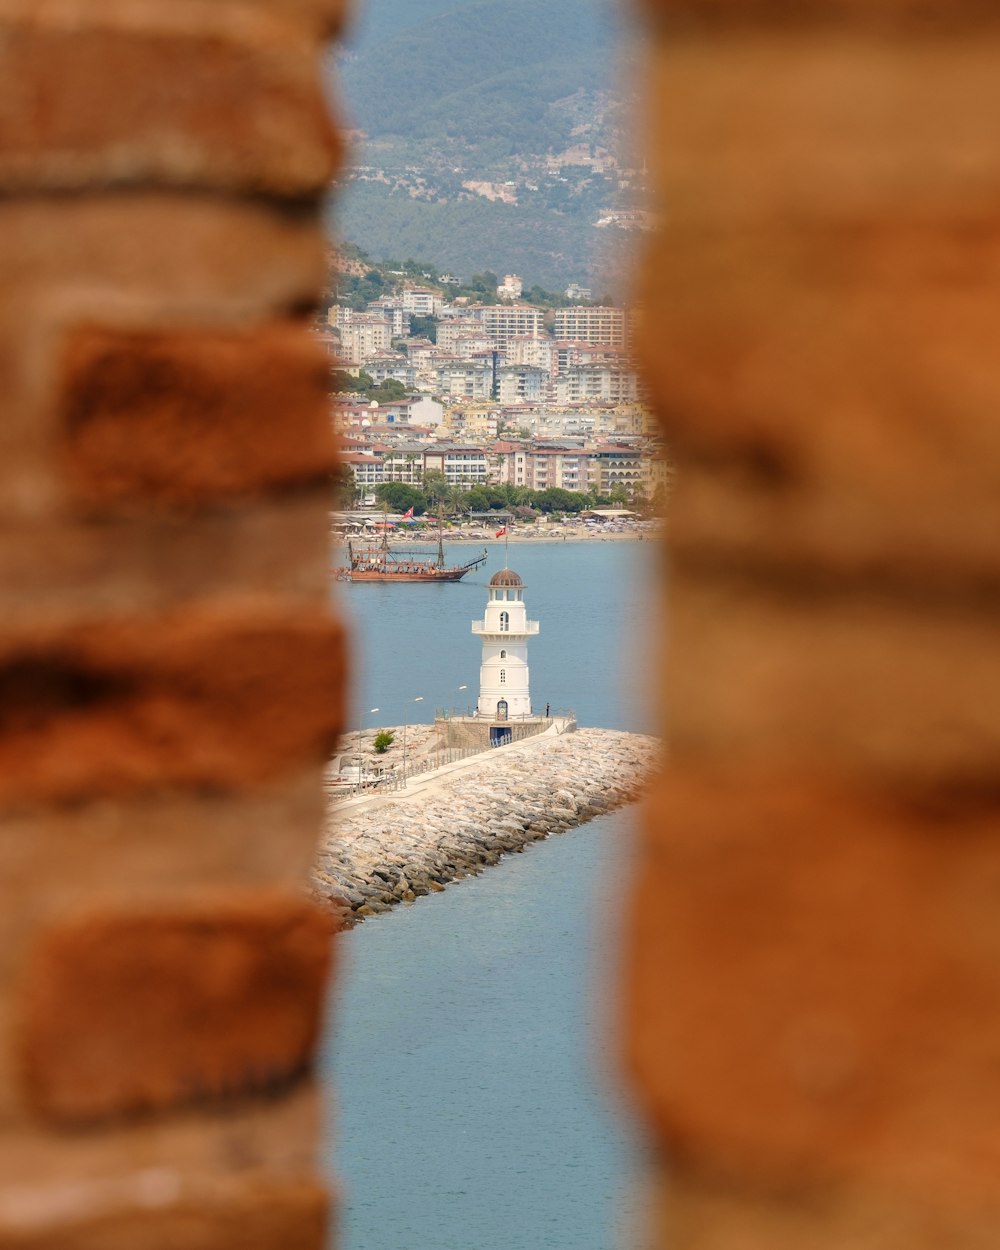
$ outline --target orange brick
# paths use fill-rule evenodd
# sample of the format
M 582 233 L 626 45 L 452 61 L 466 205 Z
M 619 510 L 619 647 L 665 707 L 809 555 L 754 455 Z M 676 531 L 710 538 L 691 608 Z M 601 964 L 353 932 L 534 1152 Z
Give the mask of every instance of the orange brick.
M 643 850 L 629 921 L 628 1046 L 630 1065 L 659 1140 L 673 1160 L 758 1184 L 798 1186 L 864 1177 L 867 1184 L 980 1204 L 994 1196 L 1000 1160 L 1000 1073 L 994 1060 L 1000 1041 L 1000 846 L 989 796 L 937 811 L 909 809 L 825 782 L 763 769 L 742 775 L 690 769 L 676 772 L 647 811 Z
M 314 31 L 320 38 L 329 39 L 341 32 L 353 9 L 350 0 L 236 0 L 237 4 L 244 5 L 248 3 L 261 10 L 283 19 L 303 23 Z M 211 7 L 217 8 L 217 0 L 212 0 Z
M 334 449 L 329 420 L 329 363 L 325 352 L 305 325 L 279 323 L 239 332 L 220 333 L 185 329 L 144 331 L 82 326 L 70 336 L 64 355 L 60 401 L 64 462 L 73 497 L 90 512 L 120 507 L 186 506 L 266 491 L 307 487 L 325 482 L 334 468 Z
M 22 1203 L 14 1202 L 15 1219 L 4 1218 L 5 1205 L 0 1194 L 0 1250 L 136 1250 L 178 1250 L 272 1250 L 320 1250 L 328 1244 L 328 1199 L 319 1183 L 308 1179 L 281 1179 L 253 1173 L 238 1184 L 186 1186 L 172 1169 L 149 1169 L 143 1172 L 127 1171 L 104 1184 L 74 1184 L 64 1188 L 52 1180 L 50 1209 L 42 1216 L 33 1211 L 30 1219 L 16 1217 Z
M 326 617 L 287 616 L 260 611 L 250 617 L 205 612 L 174 619 L 117 621 L 0 638 L 0 798 L 8 802 L 41 799 L 68 801 L 96 795 L 120 795 L 179 787 L 249 789 L 329 757 L 342 727 L 345 686 L 343 631 Z
M 19 1044 L 29 1102 L 42 1116 L 62 1122 L 79 1122 L 281 1089 L 308 1070 L 321 1022 L 324 994 L 329 972 L 330 916 L 294 894 L 228 895 L 137 911 L 109 911 L 62 922 L 44 931 L 25 964 Z
M 963 25 L 979 28 L 997 23 L 996 8 L 986 0 L 876 0 L 765 0 L 639 0 L 651 17 L 672 22 L 677 30 L 702 34 L 720 29 L 728 31 L 762 26 L 778 32 L 788 29 L 824 27 L 873 29 L 882 32 L 916 29 L 931 32 Z
M 966 579 L 1000 582 L 997 547 L 990 537 L 1000 526 L 1000 431 L 994 417 L 1000 395 L 997 373 L 990 365 L 998 323 L 995 294 L 1000 276 L 1000 170 L 988 121 L 1000 107 L 1000 84 L 995 73 L 1000 31 L 974 39 L 896 42 L 810 36 L 660 43 L 652 78 L 664 119 L 651 158 L 657 179 L 669 190 L 671 227 L 645 257 L 643 286 L 651 312 L 642 355 L 671 448 L 683 468 L 671 538 L 678 550 L 717 559 L 726 550 L 734 562 L 884 578 L 950 593 Z
M 664 1167 L 659 1184 L 657 1217 L 650 1250 L 671 1250 L 813 1250 L 947 1250 L 989 1250 L 995 1241 L 998 1213 L 996 1204 L 988 1201 L 964 1207 L 940 1201 L 938 1194 L 880 1191 L 864 1186 L 759 1186 L 683 1169 Z
M 847 589 L 814 568 L 772 579 L 733 571 L 725 577 L 703 553 L 701 564 L 687 551 L 671 586 L 671 647 L 663 696 L 670 709 L 671 750 L 677 761 L 738 768 L 769 767 L 777 760 L 808 773 L 833 773 L 916 797 L 940 790 L 988 791 L 996 785 L 1000 750 L 1000 651 L 995 644 L 998 623 L 990 612 L 973 611 L 974 596 L 958 605 L 930 603 L 922 595 L 894 597 L 891 576 Z M 686 482 L 677 493 L 677 510 L 682 514 L 686 503 Z M 780 557 L 761 553 L 761 562 Z
M 224 602 L 234 594 L 254 594 L 309 613 L 325 610 L 329 602 L 330 541 L 328 531 L 329 491 L 325 483 L 321 490 L 273 497 L 252 506 L 178 512 L 124 513 L 92 525 L 64 516 L 30 525 L 30 544 L 24 540 L 26 527 L 0 525 L 0 618 L 6 630 L 31 631 L 98 615 L 150 617 L 159 613 L 176 613 L 186 605 Z
M 282 43 L 273 24 L 257 31 L 202 19 L 186 30 L 180 22 L 117 27 L 109 21 L 60 21 L 42 10 L 33 21 L 9 21 L 0 47 L 0 71 L 7 86 L 0 114 L 0 184 L 7 188 L 62 190 L 100 186 L 161 185 L 247 191 L 296 198 L 321 194 L 334 173 L 341 151 L 322 90 L 317 52 L 311 43 L 290 39 Z

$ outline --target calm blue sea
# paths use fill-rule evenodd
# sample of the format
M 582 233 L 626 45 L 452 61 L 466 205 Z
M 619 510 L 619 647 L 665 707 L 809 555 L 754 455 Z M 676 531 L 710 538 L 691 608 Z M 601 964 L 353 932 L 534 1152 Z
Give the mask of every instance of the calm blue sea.
M 615 926 L 630 813 L 618 813 L 507 858 L 495 869 L 356 928 L 341 939 L 341 971 L 323 1066 L 330 1102 L 329 1164 L 342 1191 L 338 1248 L 349 1250 L 612 1250 L 635 1217 L 631 1186 L 636 1145 L 626 1119 L 614 1105 L 610 1038 L 600 1019 L 599 1004 L 613 994 Z M 581 724 L 649 731 L 649 715 L 641 701 L 644 643 L 651 631 L 654 543 L 556 543 L 510 547 L 510 565 L 524 577 L 530 618 L 541 620 L 541 634 L 529 645 L 533 702 L 576 709 Z M 502 544 L 495 544 L 487 566 L 452 586 L 345 586 L 338 592 L 355 619 L 361 683 L 354 706 L 368 725 L 430 720 L 435 706 L 462 706 L 476 696 L 480 648 L 469 627 L 483 613 L 488 577 L 504 564 Z M 451 561 L 470 549 L 456 546 L 447 554 Z

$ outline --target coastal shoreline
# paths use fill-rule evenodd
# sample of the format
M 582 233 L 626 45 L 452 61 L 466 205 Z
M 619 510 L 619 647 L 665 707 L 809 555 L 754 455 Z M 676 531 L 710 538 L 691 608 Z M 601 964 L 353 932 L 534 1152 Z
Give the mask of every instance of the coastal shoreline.
M 356 798 L 330 805 L 326 834 L 313 870 L 313 890 L 346 927 L 427 895 L 497 863 L 505 854 L 521 852 L 531 843 L 578 826 L 636 800 L 657 766 L 661 743 L 647 735 L 599 729 L 584 729 L 559 735 L 547 733 L 503 748 L 491 750 L 409 779 L 408 789 Z
M 584 532 L 568 527 L 554 532 L 535 533 L 515 530 L 509 537 L 509 546 L 514 547 L 521 544 L 533 546 L 548 544 L 559 545 L 565 542 L 582 543 L 618 543 L 657 542 L 663 536 L 662 528 L 636 532 L 631 531 L 603 533 Z M 504 547 L 504 539 L 495 539 L 495 531 L 484 531 L 476 535 L 445 530 L 444 537 L 445 546 L 469 545 L 473 546 Z M 405 530 L 395 530 L 390 533 L 390 545 L 403 546 L 411 543 L 416 546 L 426 546 L 430 543 L 437 543 L 437 530 L 426 530 L 415 533 Z

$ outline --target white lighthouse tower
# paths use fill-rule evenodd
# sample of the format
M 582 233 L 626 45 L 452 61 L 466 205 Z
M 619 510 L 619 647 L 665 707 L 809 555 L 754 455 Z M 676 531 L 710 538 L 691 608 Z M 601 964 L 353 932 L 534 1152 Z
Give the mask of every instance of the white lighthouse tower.
M 472 622 L 472 633 L 482 638 L 482 656 L 478 716 L 496 724 L 531 717 L 531 707 L 527 650 L 528 638 L 539 633 L 539 622 L 527 620 L 522 578 L 515 571 L 505 568 L 493 575 L 489 583 L 489 595 L 484 620 Z

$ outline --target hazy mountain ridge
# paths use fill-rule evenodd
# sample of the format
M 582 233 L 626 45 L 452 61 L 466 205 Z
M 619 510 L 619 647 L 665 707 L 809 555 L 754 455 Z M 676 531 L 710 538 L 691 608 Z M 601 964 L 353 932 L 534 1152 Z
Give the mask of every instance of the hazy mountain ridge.
M 343 80 L 351 115 L 371 138 L 389 134 L 405 137 L 436 138 L 460 136 L 473 143 L 492 137 L 499 127 L 537 119 L 555 101 L 586 85 L 607 86 L 611 67 L 604 63 L 610 35 L 601 0 L 476 0 L 414 25 L 412 12 L 407 25 L 388 37 L 369 38 L 343 66 Z M 382 0 L 375 11 L 384 25 L 390 11 L 400 9 L 399 0 Z M 535 134 L 533 151 L 545 151 L 554 145 Z
M 595 228 L 622 198 L 624 176 L 614 158 L 625 122 L 614 88 L 614 29 L 604 0 L 372 0 L 371 9 L 340 66 L 349 119 L 368 137 L 355 158 L 358 167 L 337 212 L 342 235 L 376 256 L 434 255 L 460 273 L 487 268 L 521 273 L 527 281 L 555 287 L 574 280 L 601 284 L 597 254 L 620 231 Z

